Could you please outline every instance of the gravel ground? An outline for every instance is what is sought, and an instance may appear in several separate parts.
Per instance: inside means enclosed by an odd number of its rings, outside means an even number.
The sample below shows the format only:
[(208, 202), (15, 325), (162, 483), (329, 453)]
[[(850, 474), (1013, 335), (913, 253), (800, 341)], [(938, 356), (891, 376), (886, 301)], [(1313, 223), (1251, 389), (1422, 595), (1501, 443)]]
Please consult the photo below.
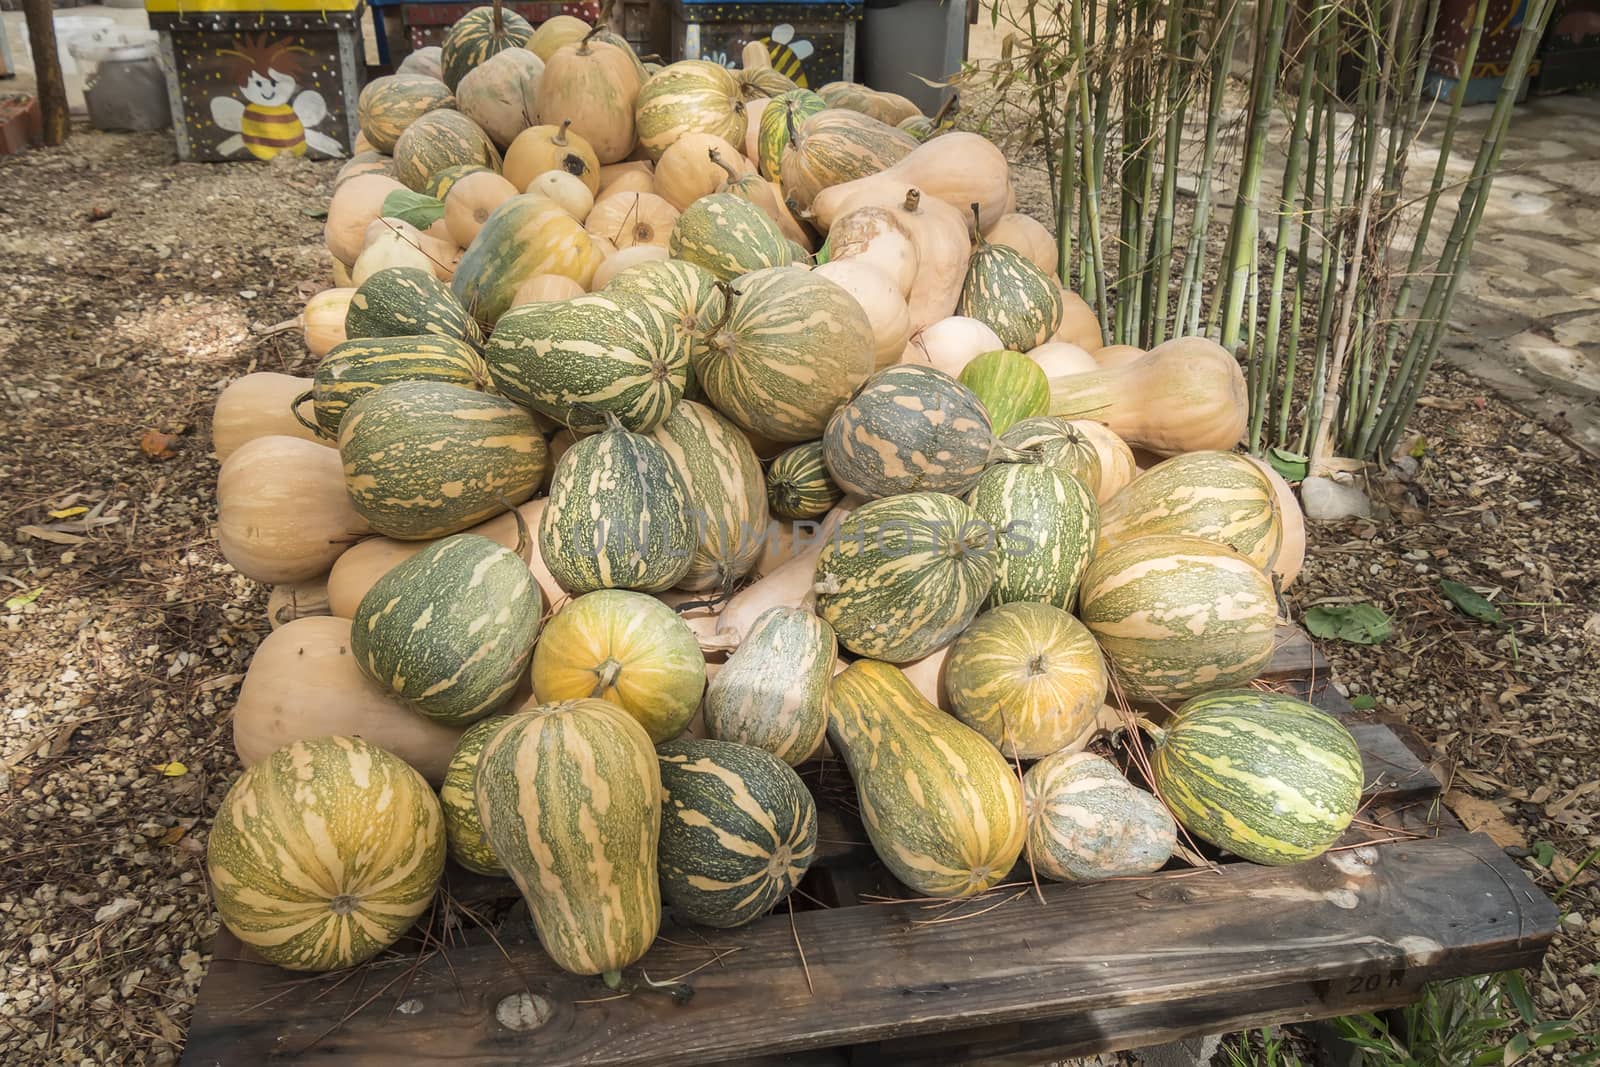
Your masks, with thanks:
[[(10, 265), (0, 315), (5, 423), (1, 435), (0, 650), (5, 662), (0, 727), (0, 1063), (169, 1063), (177, 1059), (215, 925), (206, 897), (202, 856), (209, 819), (237, 770), (227, 720), (252, 648), (266, 633), (263, 589), (231, 572), (212, 543), (214, 476), (207, 421), (217, 389), (254, 368), (305, 373), (310, 363), (294, 333), (262, 337), (255, 328), (296, 314), (305, 293), (329, 284), (318, 219), (335, 167), (292, 160), (269, 166), (175, 164), (164, 134), (109, 136), (78, 130), (68, 147), (0, 160), (0, 261)], [(1396, 635), (1377, 647), (1327, 646), (1349, 690), (1410, 721), (1430, 742), (1466, 813), (1527, 855), (1526, 867), (1552, 893), (1568, 883), (1566, 928), (1536, 985), (1548, 1014), (1592, 1013), (1600, 988), (1595, 974), (1600, 895), (1581, 860), (1600, 844), (1600, 786), (1593, 764), (1600, 728), (1596, 570), (1589, 546), (1600, 490), (1592, 464), (1463, 377), (1443, 373), (1418, 423), (1428, 445), (1411, 479), (1378, 485), (1384, 516), (1315, 529), (1307, 571), (1291, 597), (1297, 614), (1318, 602), (1375, 601), (1396, 619)], [(1493, 595), (1510, 622), (1502, 628), (1467, 620), (1440, 596), (1438, 578), (1452, 577)]]

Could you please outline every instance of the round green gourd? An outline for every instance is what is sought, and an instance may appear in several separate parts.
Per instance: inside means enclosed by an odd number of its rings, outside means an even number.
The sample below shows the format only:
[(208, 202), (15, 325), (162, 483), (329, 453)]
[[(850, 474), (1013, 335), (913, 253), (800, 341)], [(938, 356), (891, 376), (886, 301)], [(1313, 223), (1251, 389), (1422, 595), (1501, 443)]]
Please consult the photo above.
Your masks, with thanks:
[(644, 434), (660, 426), (684, 393), (689, 354), (662, 311), (632, 292), (609, 290), (561, 301), (536, 302), (513, 307), (499, 317), (484, 353), (492, 382), (503, 395), (580, 433), (602, 429), (613, 416), (626, 428)]
[(794, 247), (770, 216), (750, 201), (730, 193), (716, 193), (699, 198), (687, 206), (676, 221), (669, 236), (668, 250), (672, 257), (700, 266), (721, 281), (729, 281), (759, 269), (786, 266), (795, 262)]
[(973, 510), (997, 535), (1001, 544), (995, 584), (988, 600), (991, 605), (1025, 601), (1045, 603), (1071, 610), (1084, 570), (1095, 554), (1100, 511), (1091, 492), (1076, 479), (1056, 469), (1036, 463), (1002, 463), (985, 471), (967, 496)]
[(374, 956), (409, 930), (432, 902), (447, 851), (439, 803), (424, 778), (398, 757), (355, 737), (329, 736), (293, 742), (244, 771), (229, 790), (212, 825), (206, 851), (207, 872), (218, 913), (227, 929), (268, 961), (291, 970), (324, 971), (353, 966)]
[(317, 431), (325, 438), (336, 438), (344, 413), (356, 400), (388, 384), (410, 380), (439, 381), (481, 391), (488, 385), (488, 371), (475, 347), (457, 338), (432, 334), (410, 336), (369, 338), (343, 341), (332, 348), (315, 369), (311, 394)]
[(529, 413), (507, 399), (450, 384), (427, 381), (406, 381), (387, 385), (355, 401), (341, 420), (338, 444), (351, 503), (377, 533), (403, 540), (431, 540), (464, 530), (529, 499), (545, 477), (549, 461), (548, 446)]
[(1101, 482), (1101, 461), (1095, 446), (1069, 420), (1051, 416), (1041, 416), (1018, 420), (1001, 435), (1002, 443), (1017, 450), (1037, 453), (1040, 462), (1058, 469), (1078, 479), (1097, 499)]
[(441, 80), (453, 92), (462, 78), (470, 71), (498, 52), (511, 48), (525, 46), (533, 35), (533, 26), (518, 13), (501, 4), (474, 7), (451, 25), (441, 44)]
[(491, 717), (475, 723), (460, 736), (439, 791), (449, 854), (459, 865), (471, 871), (488, 876), (510, 877), (495, 855), (486, 837), (474, 793), (474, 780), (479, 757), (485, 744), (503, 723), (503, 718)]
[(841, 500), (844, 494), (830, 476), (824, 459), (822, 441), (813, 441), (794, 446), (774, 458), (767, 471), (766, 480), (767, 496), (772, 513), (782, 520), (807, 520), (820, 518)]
[(1046, 415), (1050, 395), (1048, 378), (1042, 367), (1023, 353), (1005, 350), (980, 354), (962, 369), (958, 380), (974, 393), (987, 411), (995, 434), (1002, 434), (1018, 420)]
[(657, 598), (628, 590), (602, 589), (577, 597), (551, 618), (534, 652), (531, 675), (534, 692), (542, 702), (590, 698), (602, 699), (625, 710), (642, 725), (656, 744), (678, 735), (695, 715), (706, 686), (706, 663), (695, 636), (678, 614)]
[(447, 723), (468, 723), (491, 713), (508, 701), (526, 670), (540, 626), (543, 599), (524, 558), (480, 534), (459, 534), (433, 543), (380, 577), (358, 604), (352, 621), (351, 646), (361, 671), (426, 716)]
[(1167, 862), (1176, 846), (1176, 825), (1172, 816), (1156, 797), (1132, 785), (1107, 759), (1085, 752), (1060, 752), (1041, 759), (1022, 775), (1028, 818), (1028, 851), (1035, 871), (1046, 878), (1066, 882), (1146, 875), (1157, 871)]
[(629, 432), (615, 421), (604, 431), (578, 440), (562, 456), (551, 479), (548, 504), (540, 520), (540, 556), (561, 587), (577, 595), (606, 587), (658, 592), (671, 588), (687, 573), (695, 544), (687, 489), (662, 447), (649, 437)]
[(1066, 611), (1044, 604), (1021, 602), (1006, 604), (979, 615), (954, 643), (944, 665), (944, 686), (954, 715), (986, 737), (1010, 758), (1036, 759), (1072, 746), (1080, 747), (1095, 733), (1108, 684), (1106, 670), (1093, 635)]
[(812, 757), (823, 740), (828, 720), (828, 687), (837, 654), (837, 642), (831, 626), (807, 609), (779, 606), (767, 609), (755, 621), (746, 636), (707, 686), (704, 702), (704, 721), (707, 733), (715, 739), (752, 746), (771, 753), (793, 767)]
[(429, 272), (419, 268), (401, 266), (377, 271), (356, 288), (347, 309), (344, 327), (347, 339), (433, 334), (464, 340), (476, 346), (482, 346), (482, 334), (477, 322), (468, 315), (452, 291)]
[(1337, 840), (1357, 812), (1365, 776), (1360, 751), (1349, 731), (1331, 716), (1288, 694), (1242, 689), (1209, 693), (1186, 702), (1163, 728), (1152, 732), (1151, 767), (1159, 791), (1180, 822), (1198, 837), (1253, 862), (1272, 865), (1290, 864), (1319, 855)]
[(994, 436), (986, 410), (972, 391), (945, 372), (916, 364), (894, 364), (874, 374), (829, 419), (823, 438), (823, 456), (834, 482), (846, 492), (871, 500), (920, 491), (964, 494), (993, 461), (1028, 458), (1001, 445)]
[(777, 182), (781, 174), (781, 158), (790, 143), (793, 133), (808, 117), (828, 108), (821, 96), (807, 89), (795, 89), (773, 97), (772, 102), (762, 113), (760, 120), (757, 161), (759, 172), (769, 181)]
[(970, 508), (953, 496), (921, 491), (867, 503), (847, 516), (819, 555), (814, 589), (817, 613), (834, 628), (840, 643), (855, 654), (895, 663), (909, 663), (942, 647), (967, 627), (993, 586), (1000, 548), (994, 533)]
[[(702, 267), (679, 260), (670, 259), (644, 262), (625, 269), (614, 276), (604, 288), (607, 293), (622, 291), (634, 293), (659, 311), (687, 354), (691, 368), (705, 356), (710, 330), (724, 319), (727, 297), (715, 276)], [(693, 396), (690, 387), (686, 386), (685, 395)]]
[(1270, 571), (1283, 541), (1282, 520), (1272, 482), (1245, 456), (1229, 452), (1203, 451), (1171, 457), (1139, 475), (1108, 501), (1102, 511), (1101, 550), (1144, 536), (1159, 534), (1182, 534), (1196, 536), (1232, 547), (1265, 571)]
[(1058, 281), (1013, 248), (985, 241), (980, 234), (977, 247), (971, 257), (954, 314), (974, 318), (990, 327), (1010, 351), (1026, 352), (1047, 342), (1060, 326), (1064, 315), (1064, 305)]
[(411, 123), (399, 137), (394, 148), (396, 178), (409, 189), (419, 192), (428, 187), (438, 173), (452, 167), (477, 164), (498, 171), (501, 163), (500, 154), (488, 134), (467, 116), (451, 108), (441, 108), (424, 114)]
[(802, 781), (786, 763), (761, 749), (722, 741), (682, 738), (657, 746), (662, 785), (661, 834), (658, 861), (664, 899), (682, 918), (716, 928), (732, 928), (759, 918), (788, 896), (808, 869), (816, 847), (817, 807)]
[(578, 975), (603, 975), (614, 985), (622, 969), (642, 957), (653, 942), (660, 924), (660, 895), (657, 856), (661, 810), (661, 781), (655, 752), (644, 729), (624, 711), (602, 700), (587, 699), (537, 706), (507, 717), (481, 752), (473, 787), (489, 844), (523, 893), (542, 947), (559, 967)]
[(1148, 536), (1102, 551), (1089, 565), (1080, 584), (1078, 616), (1096, 636), (1117, 677), (1132, 698), (1172, 702), (1249, 681), (1268, 665), (1275, 646), (1277, 600), (1271, 581), (1245, 557), (1227, 547), (1192, 536)]

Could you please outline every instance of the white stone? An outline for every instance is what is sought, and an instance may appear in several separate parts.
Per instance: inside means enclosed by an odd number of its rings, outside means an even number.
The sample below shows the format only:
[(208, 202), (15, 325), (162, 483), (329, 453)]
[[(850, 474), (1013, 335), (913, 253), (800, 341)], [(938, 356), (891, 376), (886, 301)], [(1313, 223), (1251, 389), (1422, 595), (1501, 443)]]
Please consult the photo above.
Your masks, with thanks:
[(1353, 485), (1342, 484), (1326, 477), (1312, 476), (1304, 479), (1301, 485), (1302, 506), (1307, 518), (1320, 521), (1335, 521), (1353, 517), (1369, 517), (1371, 513), (1371, 504), (1365, 492)]

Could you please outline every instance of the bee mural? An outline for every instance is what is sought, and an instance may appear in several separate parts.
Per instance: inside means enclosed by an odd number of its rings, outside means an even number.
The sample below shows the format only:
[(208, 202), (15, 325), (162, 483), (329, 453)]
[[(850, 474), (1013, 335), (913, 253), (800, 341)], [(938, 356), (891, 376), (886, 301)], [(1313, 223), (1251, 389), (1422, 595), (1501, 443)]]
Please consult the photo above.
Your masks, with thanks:
[(814, 47), (808, 40), (794, 40), (795, 28), (789, 23), (775, 25), (768, 37), (761, 38), (761, 42), (766, 48), (774, 69), (788, 77), (800, 88), (810, 88), (802, 63), (813, 55)]
[(227, 95), (210, 100), (211, 117), (218, 127), (233, 134), (218, 145), (218, 155), (230, 156), (245, 152), (258, 159), (269, 160), (280, 154), (304, 155), (309, 151), (336, 159), (345, 155), (344, 147), (334, 138), (313, 128), (328, 116), (328, 108), (320, 92), (308, 89), (297, 93), (298, 79), (304, 78), (310, 49), (283, 41), (268, 43), (264, 36), (246, 39), (239, 47), (218, 52), (229, 82), (238, 86), (244, 102)]

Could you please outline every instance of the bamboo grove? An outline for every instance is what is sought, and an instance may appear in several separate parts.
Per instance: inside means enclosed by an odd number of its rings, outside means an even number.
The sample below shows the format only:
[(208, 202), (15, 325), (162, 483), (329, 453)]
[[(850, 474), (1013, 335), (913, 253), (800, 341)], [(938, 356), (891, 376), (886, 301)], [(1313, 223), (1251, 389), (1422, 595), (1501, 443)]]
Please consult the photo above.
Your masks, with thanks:
[[(1041, 149), (1054, 204), (1062, 276), (1099, 314), (1108, 342), (1150, 347), (1173, 335), (1204, 332), (1244, 361), (1250, 397), (1249, 449), (1287, 457), (1382, 459), (1394, 454), (1447, 332), (1450, 308), (1466, 267), (1512, 114), (1555, 0), (1527, 0), (1514, 53), (1466, 177), (1450, 171), (1451, 152), (1472, 151), (1468, 139), (1457, 140), (1464, 113), (1466, 78), (1438, 96), (1427, 76), (1441, 0), (1164, 0), (1015, 0), (992, 13), (1005, 42), (999, 60), (970, 64), (956, 84), (996, 108), (1022, 106), (1029, 139)], [(1485, 31), (1487, 1), (1474, 8), (1459, 71), (1470, 71)], [(1425, 130), (1439, 152), (1430, 169), (1416, 165), (1418, 138)]]

